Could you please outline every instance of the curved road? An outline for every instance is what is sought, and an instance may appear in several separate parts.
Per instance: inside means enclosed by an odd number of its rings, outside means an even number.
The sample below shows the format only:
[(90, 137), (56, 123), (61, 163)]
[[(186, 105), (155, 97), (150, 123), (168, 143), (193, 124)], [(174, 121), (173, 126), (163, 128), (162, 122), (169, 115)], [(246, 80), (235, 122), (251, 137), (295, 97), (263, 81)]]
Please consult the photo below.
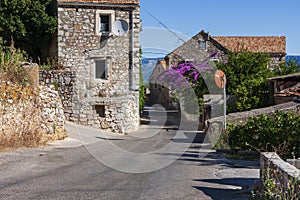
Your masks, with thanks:
[[(68, 123), (67, 128), (69, 133), (74, 139), (67, 139), (63, 141), (55, 142), (50, 146), (41, 148), (20, 150), (12, 152), (0, 152), (0, 199), (10, 200), (21, 199), (90, 199), (138, 200), (147, 199), (186, 199), (204, 199), (246, 199), (244, 194), (258, 177), (258, 166), (236, 168), (221, 154), (211, 152), (205, 157), (199, 157), (201, 143), (193, 143), (188, 150), (173, 163), (165, 168), (156, 171), (145, 173), (131, 173), (121, 172), (106, 166), (92, 156), (88, 150), (96, 144), (98, 151), (104, 152), (106, 157), (110, 155), (105, 146), (105, 142), (109, 141), (121, 148), (129, 151), (141, 153), (159, 149), (173, 140), (177, 128), (176, 123), (171, 119), (176, 119), (177, 113), (169, 114), (167, 125), (156, 135), (148, 139), (137, 138), (130, 136), (119, 136), (113, 133), (106, 137), (98, 130)], [(125, 166), (130, 162), (125, 160), (119, 163)], [(185, 142), (180, 139), (175, 142)], [(175, 156), (175, 153), (167, 156)], [(77, 139), (81, 136), (81, 141)], [(111, 156), (114, 156), (112, 151)]]

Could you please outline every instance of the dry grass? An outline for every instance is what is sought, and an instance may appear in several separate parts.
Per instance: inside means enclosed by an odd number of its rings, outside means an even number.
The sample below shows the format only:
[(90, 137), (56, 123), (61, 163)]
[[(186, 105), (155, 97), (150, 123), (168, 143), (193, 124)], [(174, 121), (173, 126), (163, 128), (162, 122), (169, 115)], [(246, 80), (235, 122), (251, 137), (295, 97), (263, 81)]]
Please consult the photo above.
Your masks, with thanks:
[(41, 128), (41, 121), (42, 121), (40, 113), (40, 109), (34, 106), (33, 102), (28, 102), (25, 104), (15, 104), (10, 106), (2, 104), (0, 108), (0, 115), (1, 113), (0, 120), (1, 127), (0, 134), (0, 150), (4, 150), (25, 147), (37, 147), (46, 144), (48, 139), (47, 134), (45, 130)]
[(37, 88), (34, 84), (35, 80), (30, 80), (31, 74), (22, 66), (22, 62), (27, 60), (25, 54), (20, 50), (14, 48), (13, 41), (10, 47), (2, 46), (0, 42), (0, 151), (25, 147), (37, 147), (45, 144), (50, 140), (61, 139), (65, 137), (65, 133), (64, 130), (58, 130), (58, 133), (50, 134), (41, 126), (43, 122), (42, 115), (42, 109), (39, 104), (39, 92)]

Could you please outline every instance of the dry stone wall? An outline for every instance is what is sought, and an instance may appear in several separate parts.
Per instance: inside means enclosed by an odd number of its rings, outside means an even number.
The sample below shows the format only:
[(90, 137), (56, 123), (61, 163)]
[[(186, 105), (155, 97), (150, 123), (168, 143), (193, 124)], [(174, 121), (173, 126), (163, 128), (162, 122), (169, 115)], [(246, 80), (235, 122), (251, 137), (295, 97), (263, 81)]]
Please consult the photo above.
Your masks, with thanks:
[[(300, 104), (296, 102), (291, 101), (291, 102), (280, 104), (268, 107), (263, 108), (255, 109), (248, 111), (233, 113), (231, 113), (226, 116), (227, 120), (227, 123), (234, 124), (241, 124), (246, 122), (250, 117), (257, 116), (263, 114), (271, 114), (278, 110), (285, 112), (293, 112), (297, 114), (300, 114)], [(221, 117), (217, 117), (210, 119), (206, 121), (207, 125), (210, 123), (223, 123), (224, 119), (223, 116)]]
[(300, 198), (300, 170), (295, 167), (287, 162), (283, 161), (276, 153), (272, 152), (263, 152), (265, 153), (261, 153), (260, 164), (260, 171), (261, 179), (265, 178), (263, 175), (268, 172), (268, 177), (275, 180), (281, 187), (285, 191), (286, 191), (293, 186), (297, 195), (298, 198)]
[(40, 86), (37, 88), (30, 86), (24, 86), (9, 82), (2, 82), (0, 86), (0, 92), (1, 90), (0, 99), (0, 136), (2, 136), (19, 133), (24, 133), (37, 130), (41, 128), (47, 133), (49, 138), (54, 139), (63, 139), (66, 135), (64, 128), (65, 119), (60, 98), (57, 91), (54, 90), (54, 87)]
[(64, 113), (66, 120), (70, 120), (71, 117), (73, 113), (73, 107), (75, 106), (74, 101), (76, 76), (76, 72), (75, 71), (65, 70), (40, 70), (39, 73), (39, 78), (40, 84), (42, 84), (50, 86), (57, 90), (61, 100), (63, 109), (64, 109)]
[(61, 100), (57, 90), (56, 91), (53, 85), (49, 86), (46, 86), (43, 85), (39, 86), (39, 100), (41, 112), (42, 121), (41, 126), (44, 129), (52, 135), (56, 135), (54, 134), (59, 133), (65, 132), (64, 131), (65, 118)]

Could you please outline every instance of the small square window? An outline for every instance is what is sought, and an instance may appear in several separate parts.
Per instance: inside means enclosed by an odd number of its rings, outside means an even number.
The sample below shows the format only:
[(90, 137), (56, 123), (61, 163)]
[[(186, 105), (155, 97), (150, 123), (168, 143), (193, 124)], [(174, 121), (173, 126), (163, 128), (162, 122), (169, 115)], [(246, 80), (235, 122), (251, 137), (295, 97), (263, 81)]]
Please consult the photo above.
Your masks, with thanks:
[(206, 50), (207, 46), (207, 44), (205, 40), (199, 40), (199, 49), (202, 50)]
[(96, 112), (99, 116), (100, 117), (105, 117), (105, 106), (103, 105), (95, 105), (94, 107), (96, 111)]
[(112, 30), (112, 26), (115, 20), (115, 11), (113, 10), (97, 10), (96, 13), (96, 18), (95, 23), (96, 21), (95, 27), (95, 31), (96, 35), (100, 36), (105, 35), (110, 35)]
[(110, 16), (108, 15), (100, 15), (100, 32), (110, 32)]
[(104, 60), (95, 60), (95, 79), (107, 79), (108, 75), (107, 77), (108, 74), (106, 65), (106, 61)]

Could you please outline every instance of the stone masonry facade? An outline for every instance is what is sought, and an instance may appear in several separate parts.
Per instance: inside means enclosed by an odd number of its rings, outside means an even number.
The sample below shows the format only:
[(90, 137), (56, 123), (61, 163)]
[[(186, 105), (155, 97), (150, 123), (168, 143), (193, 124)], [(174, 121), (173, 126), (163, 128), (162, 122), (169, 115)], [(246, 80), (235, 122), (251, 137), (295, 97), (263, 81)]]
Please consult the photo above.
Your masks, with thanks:
[(49, 86), (53, 86), (55, 90), (57, 90), (61, 100), (66, 120), (71, 121), (73, 116), (73, 112), (72, 107), (73, 109), (74, 103), (73, 98), (75, 93), (76, 73), (75, 71), (65, 70), (40, 70), (39, 73), (39, 80), (40, 84), (48, 85)]
[[(139, 91), (140, 44), (139, 41), (139, 35), (141, 27), (139, 4), (135, 2), (131, 4), (124, 4), (93, 2), (86, 3), (79, 1), (58, 1), (58, 56), (64, 66), (67, 70), (74, 71), (75, 75), (75, 80), (71, 97), (65, 104), (63, 99), (64, 108), (67, 110), (66, 118), (70, 120), (83, 125), (87, 125), (106, 130), (125, 133), (136, 131), (139, 124)], [(116, 20), (122, 20), (127, 22), (128, 30), (125, 35), (119, 36), (112, 33), (112, 26)], [(109, 27), (107, 32), (101, 32), (100, 27), (100, 22), (103, 16), (108, 16), (109, 20), (105, 26)], [(105, 71), (101, 71), (101, 78), (98, 74), (100, 69)]]
[[(210, 34), (203, 32), (205, 31), (201, 31), (201, 32), (194, 36), (189, 40), (169, 54), (165, 57), (165, 59), (167, 63), (167, 67), (179, 65), (177, 64), (184, 61), (194, 61), (196, 58), (196, 61), (200, 62), (216, 52), (219, 54), (212, 58), (219, 62), (227, 62), (227, 54), (226, 56), (227, 51), (224, 47), (218, 44), (213, 38), (208, 35)], [(200, 48), (200, 42), (203, 42), (205, 46), (202, 48)]]

